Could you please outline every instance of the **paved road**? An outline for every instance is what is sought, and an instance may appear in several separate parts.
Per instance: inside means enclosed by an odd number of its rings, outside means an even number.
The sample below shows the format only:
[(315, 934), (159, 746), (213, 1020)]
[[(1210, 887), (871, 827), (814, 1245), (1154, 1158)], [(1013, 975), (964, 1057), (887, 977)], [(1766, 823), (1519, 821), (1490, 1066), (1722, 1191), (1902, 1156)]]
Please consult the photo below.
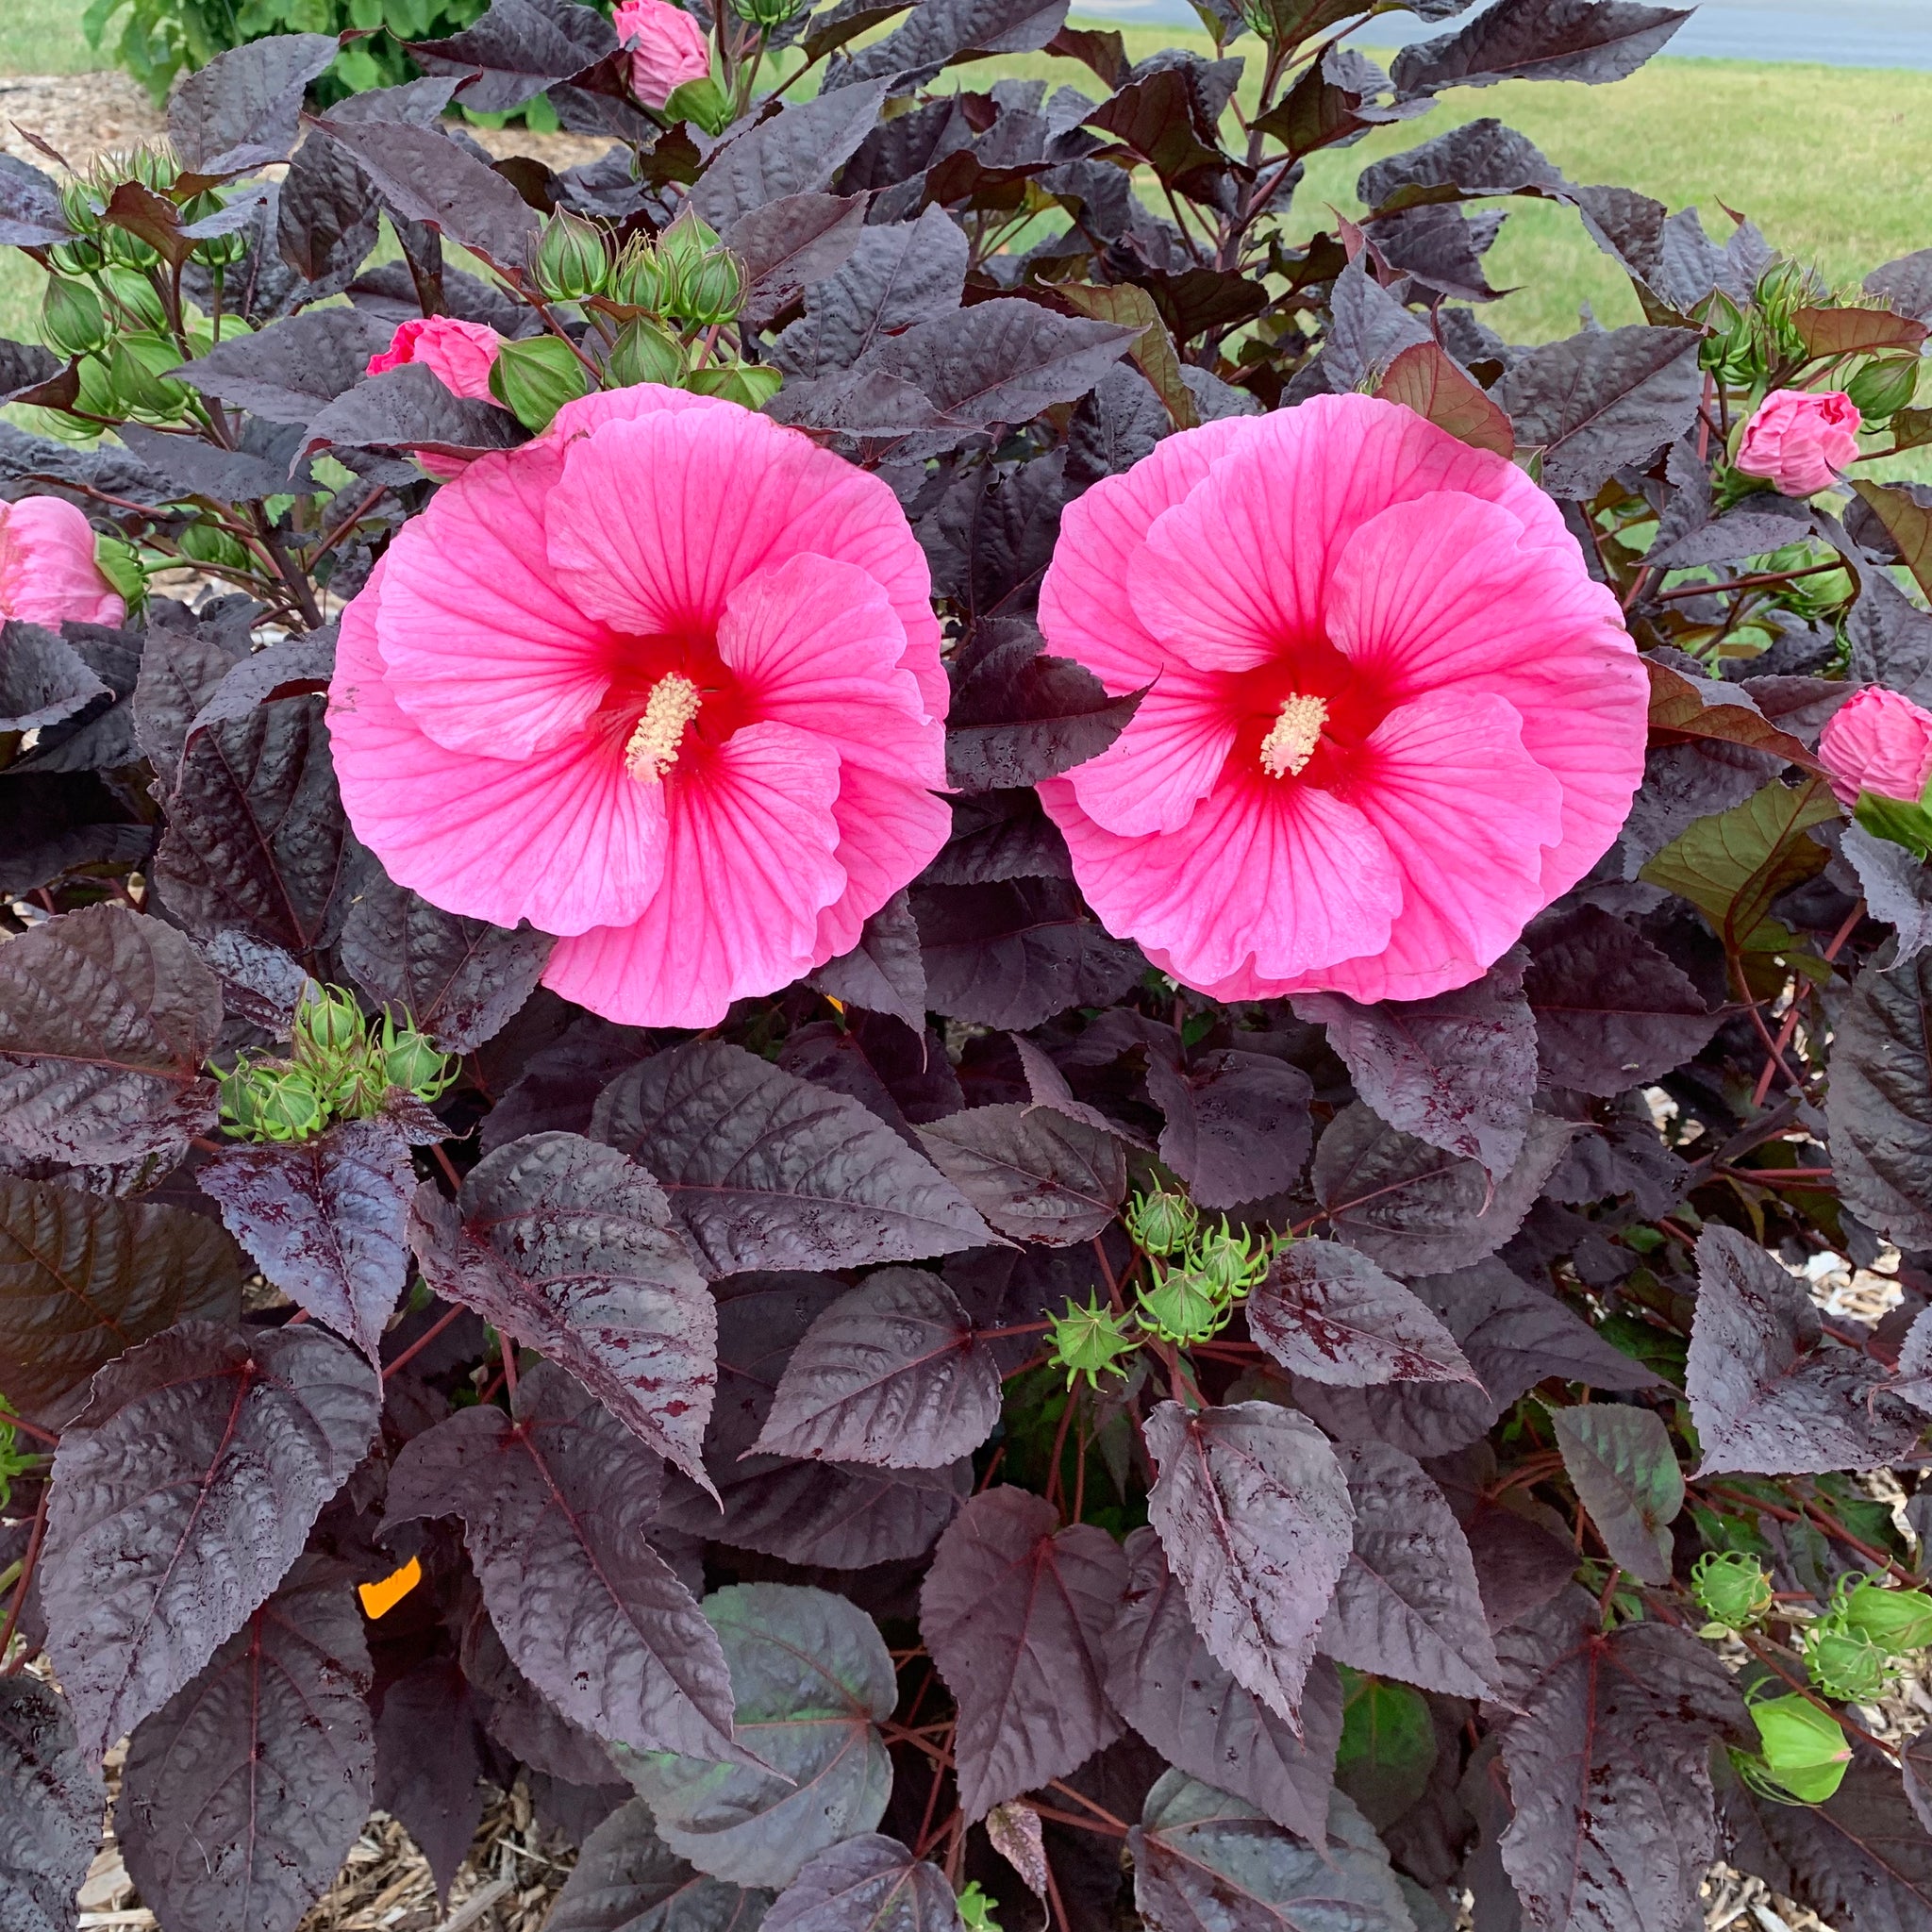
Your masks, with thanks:
[[(1932, 0), (1705, 0), (1665, 50), (1671, 55), (1821, 62), (1845, 66), (1932, 68)], [(1128, 23), (1198, 24), (1186, 0), (1091, 0), (1091, 7), (1078, 7), (1076, 10), (1103, 13)], [(1378, 17), (1359, 37), (1364, 44), (1386, 47), (1452, 30), (1457, 22), (1429, 26), (1401, 13)]]

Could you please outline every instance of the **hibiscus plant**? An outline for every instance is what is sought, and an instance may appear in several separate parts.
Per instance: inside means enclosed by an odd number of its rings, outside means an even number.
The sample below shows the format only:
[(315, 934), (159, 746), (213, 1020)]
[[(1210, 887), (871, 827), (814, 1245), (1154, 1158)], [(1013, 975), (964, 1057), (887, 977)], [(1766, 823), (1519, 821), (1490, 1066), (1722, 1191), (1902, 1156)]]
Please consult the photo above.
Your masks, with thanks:
[[(1054, 0), (742, 0), (708, 18), (657, 1), (499, 0), (468, 28), (407, 49), (421, 77), (304, 110), (339, 42), (293, 33), (225, 52), (175, 91), (167, 145), (73, 171), (0, 157), (0, 237), (45, 271), (41, 341), (0, 347), (0, 1926), (69, 1929), (104, 1823), (162, 1932), (291, 1932), (380, 1807), (452, 1884), (491, 1786), (516, 1785), (575, 1853), (551, 1932), (1102, 1932), (1133, 1915), (1155, 1932), (1680, 1932), (1721, 1858), (1854, 1932), (1932, 1924), (1932, 1770), (1901, 1692), (1932, 1641), (1924, 1446), (1932, 1392), (1932, 507), (1880, 462), (1932, 441), (1917, 395), (1932, 248), (1835, 290), (1752, 225), (1572, 180), (1496, 120), (1463, 122), (1363, 169), (1360, 222), (1290, 223), (1306, 158), (1507, 76), (1615, 82), (1686, 16), (1624, 0), (1411, 1), (1440, 30), (1381, 69), (1340, 42), (1373, 8), (1312, 0), (1199, 0), (1220, 57), (1126, 54)], [(1630, 281), (1645, 320), (1525, 349), (1487, 326), (1484, 257), (1516, 195), (1572, 209)], [(533, 104), (609, 149), (583, 166), (491, 159), (447, 114)], [(1054, 56), (1075, 84), (979, 79), (991, 54)]]

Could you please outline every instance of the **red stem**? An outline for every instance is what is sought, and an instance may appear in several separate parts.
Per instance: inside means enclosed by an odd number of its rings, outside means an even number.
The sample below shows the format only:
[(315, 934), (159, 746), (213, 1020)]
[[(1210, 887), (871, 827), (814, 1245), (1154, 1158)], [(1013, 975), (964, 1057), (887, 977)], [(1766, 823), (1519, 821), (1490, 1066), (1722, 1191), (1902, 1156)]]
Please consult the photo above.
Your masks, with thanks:
[[(4, 1658), (15, 1632), (34, 1574), (44, 1535), (52, 1486), (49, 1480), (42, 1487), (26, 1549), (4, 1626), (0, 1626), (0, 1658)], [(20, 1657), (0, 1671), (0, 1675), (12, 1675), (25, 1662), (29, 1653), (24, 1649)]]
[(397, 1373), (454, 1324), (465, 1310), (460, 1305), (452, 1307), (382, 1371), (382, 1378), (385, 1382)]

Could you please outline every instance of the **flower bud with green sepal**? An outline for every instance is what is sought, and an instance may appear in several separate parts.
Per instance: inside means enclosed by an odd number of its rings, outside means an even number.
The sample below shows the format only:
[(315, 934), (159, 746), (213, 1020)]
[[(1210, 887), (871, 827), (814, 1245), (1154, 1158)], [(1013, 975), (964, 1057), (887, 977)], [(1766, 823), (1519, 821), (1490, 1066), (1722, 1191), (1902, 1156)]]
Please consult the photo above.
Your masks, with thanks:
[(128, 268), (116, 266), (108, 269), (102, 278), (110, 301), (138, 327), (158, 333), (164, 333), (168, 326), (165, 308), (158, 293), (146, 275)]
[(623, 249), (609, 275), (608, 292), (611, 301), (654, 314), (663, 313), (667, 292), (675, 279), (675, 269), (662, 258), (654, 243), (641, 238), (635, 238)]
[(1068, 1300), (1064, 1316), (1050, 1318), (1049, 1354), (1055, 1366), (1066, 1369), (1068, 1389), (1084, 1374), (1090, 1388), (1097, 1388), (1100, 1374), (1124, 1375), (1121, 1361), (1139, 1345), (1128, 1330), (1128, 1316), (1098, 1306), (1096, 1291), (1084, 1307)]
[(1699, 1557), (1691, 1572), (1690, 1588), (1694, 1600), (1712, 1622), (1736, 1630), (1749, 1625), (1770, 1609), (1774, 1600), (1770, 1579), (1758, 1562), (1744, 1552), (1707, 1552)]
[(1165, 1341), (1186, 1346), (1210, 1340), (1225, 1326), (1232, 1314), (1233, 1299), (1214, 1283), (1194, 1271), (1187, 1260), (1173, 1268), (1155, 1258), (1149, 1264), (1154, 1274), (1153, 1286), (1140, 1291), (1138, 1315), (1141, 1326)]
[(809, 0), (732, 0), (733, 10), (752, 25), (770, 30), (783, 26), (804, 10)]
[(41, 332), (43, 342), (62, 356), (75, 357), (97, 351), (106, 346), (110, 333), (97, 295), (86, 284), (57, 275), (49, 277), (43, 295), (41, 315)]
[(1882, 420), (1913, 403), (1922, 365), (1917, 356), (1881, 358), (1866, 365), (1845, 384), (1845, 392), (1867, 423)]
[(119, 338), (109, 350), (108, 363), (110, 386), (125, 411), (163, 422), (172, 422), (186, 413), (190, 398), (188, 390), (179, 382), (166, 379), (165, 372), (181, 364), (179, 346), (157, 332), (142, 331)]
[(585, 371), (570, 342), (549, 335), (505, 342), (497, 354), (489, 377), (491, 391), (526, 428), (539, 433), (547, 426), (564, 404), (584, 395), (588, 388)]
[(546, 221), (537, 249), (534, 271), (538, 288), (550, 299), (576, 300), (603, 291), (610, 271), (610, 256), (605, 233), (595, 223), (560, 208)]
[(1241, 1299), (1266, 1277), (1277, 1248), (1272, 1237), (1264, 1232), (1255, 1235), (1234, 1233), (1224, 1215), (1220, 1228), (1206, 1228), (1196, 1237), (1190, 1250), (1189, 1268), (1219, 1296), (1230, 1301)]
[(399, 1029), (390, 1016), (385, 1016), (381, 1035), (381, 1052), (385, 1076), (390, 1086), (406, 1090), (425, 1103), (435, 1101), (454, 1084), (458, 1074), (458, 1061), (438, 1050), (427, 1037), (406, 1024)]
[(1846, 1626), (1840, 1612), (1833, 1612), (1814, 1624), (1804, 1640), (1803, 1652), (1807, 1674), (1815, 1687), (1827, 1695), (1846, 1701), (1870, 1702), (1883, 1692), (1892, 1673), (1887, 1653), (1864, 1635)]
[(1838, 1719), (1811, 1700), (1796, 1692), (1753, 1703), (1749, 1708), (1760, 1739), (1760, 1756), (1740, 1760), (1748, 1780), (1762, 1790), (1768, 1783), (1772, 1794), (1808, 1804), (1824, 1803), (1836, 1792), (1851, 1761), (1850, 1744)]
[(715, 78), (706, 75), (687, 82), (675, 89), (668, 98), (662, 110), (666, 120), (674, 124), (682, 121), (693, 122), (708, 134), (720, 133), (731, 124), (732, 101)]
[(605, 374), (610, 383), (622, 388), (648, 382), (675, 388), (685, 375), (683, 351), (675, 338), (648, 318), (640, 316), (625, 325), (606, 359)]
[(1848, 1584), (1841, 1579), (1840, 1599), (1834, 1610), (1848, 1630), (1865, 1638), (1891, 1657), (1905, 1657), (1932, 1644), (1932, 1595), (1916, 1589), (1889, 1589), (1875, 1577), (1865, 1576)]
[(1183, 1194), (1158, 1190), (1148, 1194), (1135, 1194), (1124, 1218), (1127, 1234), (1142, 1251), (1152, 1256), (1170, 1257), (1181, 1250), (1194, 1235), (1198, 1224), (1198, 1213), (1191, 1200)]
[(341, 988), (323, 988), (302, 1002), (296, 1010), (291, 1033), (299, 1055), (306, 1048), (330, 1061), (362, 1046), (368, 1030), (360, 1007), (352, 994)]
[(777, 369), (763, 365), (729, 364), (697, 371), (686, 377), (682, 386), (691, 392), (720, 397), (754, 409), (762, 408), (782, 388), (783, 375)]
[(1925, 793), (1916, 802), (1895, 799), (1869, 791), (1859, 793), (1854, 813), (1857, 822), (1874, 836), (1900, 844), (1923, 859), (1932, 857), (1932, 783), (1928, 783)]
[(736, 256), (721, 248), (690, 264), (679, 264), (670, 314), (693, 324), (707, 326), (734, 319), (742, 304), (745, 291), (743, 268)]
[(138, 549), (123, 538), (108, 533), (95, 533), (95, 565), (111, 588), (131, 609), (146, 597), (147, 578)]
[(326, 1124), (327, 1107), (306, 1072), (295, 1067), (251, 1063), (243, 1060), (219, 1083), (219, 1108), (225, 1130), (236, 1137), (284, 1142), (307, 1139)]

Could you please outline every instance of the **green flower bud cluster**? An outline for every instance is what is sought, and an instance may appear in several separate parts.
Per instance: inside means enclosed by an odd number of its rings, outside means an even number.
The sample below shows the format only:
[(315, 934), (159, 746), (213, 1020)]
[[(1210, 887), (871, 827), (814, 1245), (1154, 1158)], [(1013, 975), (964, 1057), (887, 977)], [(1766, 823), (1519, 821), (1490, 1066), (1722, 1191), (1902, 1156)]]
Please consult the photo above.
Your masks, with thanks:
[(1099, 1307), (1096, 1291), (1084, 1307), (1068, 1300), (1064, 1316), (1050, 1318), (1049, 1357), (1054, 1365), (1066, 1371), (1069, 1391), (1080, 1375), (1085, 1374), (1090, 1389), (1097, 1389), (1100, 1374), (1125, 1375), (1121, 1361), (1138, 1347), (1138, 1340), (1129, 1330), (1130, 1316)]
[(808, 0), (732, 0), (733, 10), (752, 25), (770, 30), (786, 25), (803, 10)]
[(1149, 1255), (1152, 1284), (1139, 1291), (1137, 1316), (1141, 1327), (1166, 1341), (1183, 1346), (1210, 1340), (1226, 1326), (1235, 1307), (1264, 1278), (1282, 1244), (1267, 1233), (1235, 1234), (1224, 1215), (1220, 1226), (1201, 1226), (1170, 1251), (1172, 1261)]
[(380, 1109), (391, 1090), (401, 1089), (425, 1103), (440, 1097), (457, 1079), (457, 1064), (412, 1026), (385, 1014), (380, 1027), (372, 1032), (354, 995), (341, 988), (318, 989), (299, 1007), (291, 1023), (287, 1058), (257, 1059), (244, 1055), (219, 1084), (220, 1110), (227, 1131), (236, 1137), (275, 1141), (301, 1141), (320, 1131), (333, 1120), (368, 1117)]
[(1901, 1665), (1932, 1643), (1932, 1597), (1920, 1590), (1890, 1588), (1869, 1574), (1854, 1580), (1842, 1576), (1825, 1613), (1812, 1624), (1803, 1641), (1806, 1671), (1815, 1687), (1829, 1697), (1868, 1703), (1882, 1693)]
[(1772, 1607), (1774, 1597), (1770, 1579), (1757, 1559), (1741, 1552), (1707, 1551), (1699, 1557), (1691, 1572), (1690, 1588), (1693, 1598), (1711, 1623), (1735, 1630), (1749, 1626)]
[(1760, 277), (1749, 305), (1740, 305), (1720, 291), (1713, 298), (1706, 319), (1712, 331), (1701, 347), (1702, 365), (1728, 386), (1749, 388), (1766, 381), (1774, 368), (1805, 359), (1804, 343), (1793, 318), (1799, 309), (1827, 301), (1830, 292), (1815, 273), (1795, 262), (1780, 259)]
[(707, 326), (734, 319), (746, 293), (742, 263), (722, 244), (718, 233), (687, 207), (653, 243), (640, 237), (627, 245), (611, 273), (609, 292), (615, 301), (626, 308), (682, 323)]

